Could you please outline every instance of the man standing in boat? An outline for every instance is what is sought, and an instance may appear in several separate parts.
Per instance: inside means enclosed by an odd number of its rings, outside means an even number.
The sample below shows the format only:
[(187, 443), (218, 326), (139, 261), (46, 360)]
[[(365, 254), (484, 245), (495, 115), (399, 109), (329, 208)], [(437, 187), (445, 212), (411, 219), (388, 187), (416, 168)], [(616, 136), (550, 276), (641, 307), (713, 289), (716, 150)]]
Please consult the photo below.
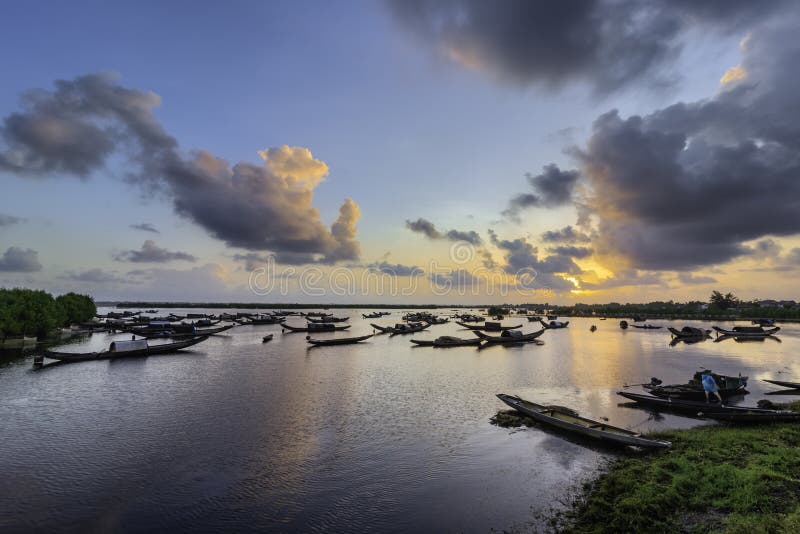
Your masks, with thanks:
[(710, 373), (703, 373), (702, 376), (702, 383), (706, 398), (706, 402), (709, 402), (709, 394), (715, 395), (719, 400), (721, 405), (723, 401), (722, 398), (718, 391), (718, 387), (713, 377)]

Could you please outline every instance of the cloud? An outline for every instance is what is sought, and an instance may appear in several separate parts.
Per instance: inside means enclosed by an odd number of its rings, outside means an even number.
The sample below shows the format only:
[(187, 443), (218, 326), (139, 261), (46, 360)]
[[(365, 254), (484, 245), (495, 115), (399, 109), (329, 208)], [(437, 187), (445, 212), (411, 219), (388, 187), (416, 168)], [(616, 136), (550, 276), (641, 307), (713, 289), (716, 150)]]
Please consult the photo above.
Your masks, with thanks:
[(797, 105), (800, 83), (795, 66), (800, 63), (800, 43), (796, 38), (795, 23), (755, 30), (744, 49), (743, 65), (749, 74), (745, 81), (724, 88), (710, 99), (689, 103), (678, 103), (645, 116), (621, 117), (615, 110), (601, 115), (594, 123), (593, 132), (586, 148), (575, 152), (581, 163), (590, 189), (586, 203), (597, 222), (597, 238), (592, 241), (597, 254), (632, 268), (651, 270), (687, 270), (725, 262), (755, 251), (743, 243), (767, 236), (786, 236), (800, 233), (800, 109)]
[(98, 268), (94, 268), (80, 273), (69, 272), (60, 277), (62, 279), (78, 282), (95, 284), (114, 283), (125, 283), (123, 284), (135, 283), (134, 281), (127, 278), (120, 277), (113, 272), (108, 272)]
[(19, 217), (4, 214), (0, 214), (0, 228), (15, 225), (25, 220)]
[(157, 94), (122, 87), (113, 75), (91, 74), (72, 79), (56, 81), (54, 91), (30, 91), (23, 96), (23, 110), (5, 117), (0, 130), (5, 146), (0, 145), (0, 169), (24, 176), (68, 175), (84, 178), (103, 168), (111, 155), (118, 152), (127, 155), (131, 163), (125, 178), (146, 192), (163, 195), (172, 200), (175, 212), (196, 223), (213, 236), (232, 246), (257, 251), (314, 255), (323, 263), (358, 258), (359, 248), (355, 236), (355, 225), (359, 215), (358, 206), (350, 199), (345, 200), (337, 220), (328, 230), (312, 202), (314, 191), (328, 173), (327, 164), (314, 158), (308, 148), (283, 146), (259, 151), (264, 161), (261, 165), (244, 162), (232, 165), (206, 151), (196, 151), (188, 155), (180, 152), (177, 141), (165, 132), (152, 110), (161, 103)]
[(453, 287), (457, 288), (474, 287), (480, 286), (481, 280), (470, 272), (464, 269), (454, 269), (446, 272), (430, 273), (429, 280), (436, 288), (440, 290)]
[(0, 258), (0, 272), (37, 272), (42, 270), (42, 266), (38, 258), (38, 252), (32, 249), (23, 249), (19, 247), (10, 246)]
[(715, 278), (708, 276), (696, 276), (687, 272), (683, 272), (678, 274), (677, 278), (681, 283), (689, 285), (696, 285), (714, 283), (719, 282)]
[(502, 240), (497, 237), (496, 233), (490, 230), (489, 233), (493, 244), (504, 252), (504, 259), (505, 263), (502, 267), (506, 273), (525, 281), (527, 289), (541, 288), (561, 292), (575, 289), (575, 285), (564, 277), (568, 275), (575, 276), (580, 275), (583, 271), (569, 256), (561, 254), (553, 254), (539, 259), (539, 249), (523, 238), (511, 240)]
[(525, 209), (533, 207), (545, 207), (550, 208), (562, 206), (571, 202), (573, 190), (580, 176), (579, 172), (574, 170), (563, 171), (556, 165), (552, 164), (544, 167), (542, 173), (538, 175), (526, 174), (526, 179), (535, 192), (517, 194), (510, 200), (508, 208), (501, 213), (506, 217), (518, 221), (520, 212)]
[(593, 250), (587, 247), (567, 246), (560, 246), (556, 247), (551, 247), (547, 249), (549, 253), (581, 259), (589, 257), (593, 254)]
[(606, 93), (635, 81), (666, 83), (662, 69), (679, 55), (685, 35), (692, 31), (727, 33), (741, 30), (744, 23), (752, 23), (770, 15), (784, 6), (785, 2), (756, 3), (745, 0), (722, 2), (697, 2), (689, 0), (656, 3), (639, 0), (582, 0), (567, 2), (537, 2), (525, 0), (506, 0), (500, 10), (494, 3), (481, 0), (391, 0), (389, 4), (395, 19), (419, 41), (440, 53), (444, 58), (473, 70), (485, 72), (504, 83), (515, 85), (534, 84), (551, 88), (575, 81), (585, 81), (599, 93)]
[(130, 228), (147, 232), (154, 233), (160, 233), (158, 229), (155, 228), (152, 224), (148, 223), (142, 223), (138, 224), (130, 224)]
[(653, 285), (666, 286), (666, 282), (659, 273), (647, 272), (643, 272), (633, 269), (625, 269), (617, 272), (614, 276), (595, 282), (590, 282), (582, 279), (581, 286), (584, 289), (599, 290), (616, 288), (630, 286), (644, 286)]
[(410, 266), (397, 263), (398, 264), (391, 264), (385, 261), (382, 261), (371, 264), (367, 266), (370, 270), (393, 276), (402, 277), (414, 277), (423, 275), (424, 273), (423, 269), (417, 266)]
[(406, 220), (405, 227), (414, 232), (422, 234), (431, 239), (446, 239), (452, 241), (465, 241), (474, 245), (480, 245), (482, 241), (478, 233), (474, 231), (467, 231), (451, 230), (444, 232), (439, 231), (433, 223), (423, 218), (418, 218), (416, 221)]
[(590, 236), (574, 230), (573, 226), (567, 226), (559, 230), (547, 231), (541, 234), (542, 241), (549, 243), (587, 243), (591, 241)]
[(183, 261), (195, 262), (197, 258), (189, 253), (177, 251), (170, 251), (164, 248), (158, 247), (154, 241), (150, 240), (146, 240), (143, 244), (140, 250), (128, 250), (115, 255), (114, 258), (118, 261), (124, 261), (138, 263), (163, 263), (180, 260)]
[(238, 253), (233, 255), (233, 259), (236, 261), (243, 262), (246, 270), (251, 271), (264, 266), (270, 262), (274, 257), (270, 255), (251, 252), (243, 254)]

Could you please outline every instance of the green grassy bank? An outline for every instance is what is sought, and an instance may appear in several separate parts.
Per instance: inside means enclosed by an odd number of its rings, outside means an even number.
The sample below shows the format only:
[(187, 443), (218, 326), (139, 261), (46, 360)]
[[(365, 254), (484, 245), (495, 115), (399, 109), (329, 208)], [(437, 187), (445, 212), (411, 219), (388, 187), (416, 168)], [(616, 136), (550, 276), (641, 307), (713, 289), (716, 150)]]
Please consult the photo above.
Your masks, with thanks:
[(783, 424), (779, 425), (736, 427), (716, 425), (685, 430), (658, 433), (657, 437), (672, 441), (674, 447), (661, 453), (639, 457), (625, 458), (614, 462), (608, 473), (586, 486), (586, 492), (573, 509), (558, 519), (564, 532), (584, 533), (617, 532), (716, 532), (739, 533), (770, 532), (800, 532), (800, 424)]

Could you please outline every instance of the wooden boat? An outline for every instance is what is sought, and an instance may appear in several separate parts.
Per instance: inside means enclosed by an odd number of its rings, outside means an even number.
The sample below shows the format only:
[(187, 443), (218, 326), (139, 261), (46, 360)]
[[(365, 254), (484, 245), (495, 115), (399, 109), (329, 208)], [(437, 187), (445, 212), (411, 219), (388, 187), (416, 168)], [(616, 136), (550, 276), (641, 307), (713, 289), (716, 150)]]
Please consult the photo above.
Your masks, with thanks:
[(632, 327), (639, 329), (645, 329), (650, 330), (659, 329), (663, 328), (663, 326), (655, 325), (648, 324), (640, 325), (633, 324)]
[(475, 346), (480, 344), (482, 340), (479, 338), (464, 339), (451, 336), (441, 336), (433, 340), (421, 340), (411, 339), (410, 341), (415, 344), (421, 346), (430, 346), (439, 348), (463, 346)]
[(751, 324), (758, 325), (764, 327), (771, 327), (775, 325), (775, 320), (773, 319), (756, 319), (751, 321)]
[(498, 322), (490, 322), (488, 321), (481, 325), (472, 325), (457, 321), (456, 324), (468, 329), (475, 331), (479, 330), (486, 331), (495, 331), (512, 330), (517, 329), (522, 327), (522, 324), (511, 326), (505, 326)]
[(429, 327), (431, 323), (398, 323), (393, 327), (384, 327), (370, 322), (371, 326), (382, 333), (388, 333), (393, 335), (400, 334), (407, 334), (421, 331)]
[(770, 340), (778, 343), (782, 343), (781, 339), (773, 335), (757, 336), (748, 336), (730, 335), (724, 334), (726, 335), (719, 335), (714, 339), (714, 343), (719, 343), (731, 339), (738, 343), (762, 343), (767, 340)]
[(720, 334), (736, 337), (761, 337), (773, 335), (779, 331), (781, 327), (776, 327), (765, 329), (760, 326), (751, 327), (743, 326), (736, 326), (731, 329), (726, 329), (716, 326), (711, 327)]
[(569, 321), (563, 322), (552, 320), (548, 322), (542, 321), (540, 319), (540, 323), (544, 326), (545, 329), (558, 329), (565, 328), (569, 325)]
[(268, 342), (272, 340), (274, 336), (275, 335), (271, 333), (267, 335), (265, 335), (262, 339), (262, 343), (264, 343)]
[(797, 382), (781, 381), (782, 380), (762, 379), (766, 382), (783, 387), (793, 389), (800, 389), (800, 383)]
[(547, 315), (547, 319), (550, 320), (555, 320), (559, 317), (556, 315)]
[(334, 323), (308, 323), (306, 327), (297, 327), (283, 323), (281, 325), (282, 329), (286, 329), (292, 332), (317, 332), (338, 331), (348, 329), (351, 325), (336, 326)]
[(251, 318), (247, 321), (241, 323), (244, 324), (258, 325), (275, 324), (282, 324), (286, 319), (285, 317), (273, 316), (256, 316)]
[(147, 339), (170, 338), (187, 337), (206, 336), (215, 335), (228, 330), (237, 325), (233, 324), (213, 328), (195, 329), (191, 332), (174, 332), (170, 330), (144, 335)]
[(717, 402), (703, 402), (669, 398), (663, 398), (640, 394), (618, 391), (618, 395), (648, 407), (652, 408), (689, 414), (702, 417), (731, 422), (750, 423), (789, 421), (800, 420), (800, 412), (785, 410), (776, 410), (753, 407), (733, 406), (724, 405)]
[[(480, 316), (469, 314), (463, 314), (459, 315), (455, 315), (453, 318), (461, 319), (459, 320), (463, 323), (470, 322), (484, 322), (485, 318)], [(460, 324), (462, 323), (457, 323)]]
[(505, 330), (498, 336), (491, 336), (479, 331), (472, 332), (480, 339), (489, 343), (518, 343), (529, 342), (534, 340), (542, 335), (546, 329), (541, 329), (541, 330), (527, 334), (523, 334), (520, 330)]
[(609, 444), (647, 448), (662, 448), (671, 447), (671, 442), (646, 438), (636, 432), (610, 425), (604, 422), (581, 417), (573, 411), (561, 407), (540, 405), (517, 397), (500, 393), (496, 395), (500, 400), (521, 414), (528, 416), (541, 423), (590, 438), (596, 439)]
[(535, 315), (529, 315), (531, 316), (527, 316), (528, 323), (529, 322), (538, 322), (542, 320), (541, 316)]
[(366, 319), (370, 319), (383, 317), (381, 312), (373, 312), (375, 313), (366, 314), (362, 314), (362, 317)]
[(597, 329), (596, 325), (591, 325), (590, 330), (591, 332), (595, 332)]
[(321, 346), (338, 345), (359, 343), (360, 342), (373, 337), (374, 334), (371, 334), (362, 336), (345, 338), (335, 338), (323, 340), (312, 339), (309, 335), (306, 339), (308, 343), (314, 346)]
[(350, 317), (335, 317), (332, 316), (319, 319), (307, 317), (307, 321), (314, 323), (335, 323), (346, 322)]
[(704, 389), (702, 385), (702, 374), (710, 373), (717, 385), (719, 394), (723, 399), (732, 396), (746, 394), (747, 376), (731, 376), (721, 375), (708, 371), (702, 371), (696, 373), (688, 383), (684, 384), (680, 384), (662, 385), (659, 383), (646, 384), (642, 386), (653, 395), (661, 397), (670, 397), (685, 400), (697, 400), (704, 401), (706, 397)]
[(676, 338), (704, 338), (708, 337), (712, 330), (704, 330), (704, 329), (687, 326), (685, 326), (680, 330), (675, 329), (677, 328), (671, 327), (667, 327), (668, 331)]
[(155, 345), (149, 345), (147, 340), (138, 340), (116, 341), (111, 343), (109, 349), (105, 351), (85, 353), (77, 353), (54, 351), (45, 351), (44, 356), (48, 358), (67, 362), (71, 362), (129, 357), (138, 357), (170, 353), (184, 349), (206, 340), (209, 336), (199, 336), (186, 340), (170, 343)]
[(623, 329), (623, 330), (628, 328), (629, 327), (629, 323), (625, 320), (621, 320), (619, 324), (620, 328)]

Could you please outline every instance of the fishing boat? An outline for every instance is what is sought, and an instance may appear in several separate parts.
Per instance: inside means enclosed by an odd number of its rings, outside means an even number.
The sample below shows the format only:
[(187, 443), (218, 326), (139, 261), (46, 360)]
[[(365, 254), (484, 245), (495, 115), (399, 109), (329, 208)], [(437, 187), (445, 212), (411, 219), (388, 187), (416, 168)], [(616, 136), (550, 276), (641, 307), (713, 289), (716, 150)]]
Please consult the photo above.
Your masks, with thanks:
[(386, 333), (394, 335), (399, 334), (407, 334), (421, 331), (429, 327), (431, 323), (398, 323), (391, 327), (384, 327), (370, 322), (371, 326), (382, 333)]
[(274, 336), (275, 335), (271, 333), (267, 335), (265, 335), (262, 339), (262, 343), (264, 343), (268, 342), (272, 340)]
[(800, 383), (797, 382), (781, 381), (782, 380), (762, 379), (766, 382), (779, 386), (792, 389), (800, 389)]
[(561, 322), (562, 321), (551, 320), (547, 322), (539, 320), (545, 329), (558, 329), (565, 328), (569, 325), (569, 321)]
[(528, 322), (538, 322), (542, 320), (541, 316), (535, 315), (528, 315), (527, 318)]
[(682, 384), (661, 385), (661, 381), (653, 381), (649, 384), (643, 384), (643, 387), (653, 395), (661, 397), (669, 397), (686, 400), (705, 400), (706, 396), (705, 391), (702, 385), (702, 375), (708, 373), (713, 377), (717, 385), (719, 394), (723, 399), (732, 396), (746, 394), (748, 376), (732, 376), (720, 375), (707, 370), (695, 373), (693, 377), (688, 383)]
[(629, 327), (629, 323), (625, 320), (621, 320), (619, 324), (620, 328), (624, 330), (628, 328)]
[(108, 350), (99, 352), (79, 353), (52, 351), (48, 350), (43, 354), (47, 358), (69, 362), (119, 358), (124, 357), (135, 357), (155, 355), (175, 352), (197, 344), (208, 339), (208, 336), (199, 336), (186, 340), (170, 343), (154, 345), (149, 345), (147, 339), (118, 341), (111, 342)]
[(546, 406), (527, 401), (517, 396), (502, 394), (496, 394), (500, 400), (521, 414), (528, 416), (541, 423), (606, 443), (625, 446), (634, 446), (644, 448), (662, 448), (671, 447), (671, 442), (647, 438), (636, 432), (610, 425), (604, 422), (581, 417), (575, 412), (566, 408), (555, 406)]
[(480, 344), (482, 340), (479, 338), (464, 339), (451, 336), (441, 336), (433, 340), (423, 340), (411, 339), (410, 341), (415, 344), (421, 346), (429, 346), (441, 348), (447, 347), (468, 346), (475, 346)]
[(708, 337), (712, 330), (705, 330), (700, 328), (685, 326), (680, 330), (675, 329), (677, 328), (671, 327), (667, 328), (670, 333), (676, 338), (704, 338)]
[(659, 329), (664, 328), (662, 327), (664, 326), (647, 324), (639, 325), (634, 324), (630, 326), (634, 327), (632, 328), (651, 330)]
[(306, 327), (300, 327), (294, 326), (284, 323), (281, 324), (282, 329), (286, 329), (292, 332), (317, 332), (338, 331), (348, 329), (352, 325), (346, 325), (338, 326), (332, 323), (308, 323)]
[(486, 331), (495, 331), (512, 330), (517, 329), (522, 327), (522, 324), (511, 326), (505, 326), (498, 322), (490, 322), (488, 321), (481, 325), (472, 325), (457, 321), (456, 324), (468, 329), (475, 331), (479, 330)]
[(771, 327), (775, 325), (775, 320), (773, 319), (755, 319), (751, 321), (752, 324), (757, 325), (764, 327)]
[(595, 332), (597, 329), (596, 325), (591, 325), (590, 330), (591, 332)]
[(255, 316), (251, 318), (247, 321), (241, 323), (244, 324), (258, 325), (277, 324), (281, 324), (287, 319), (282, 316), (267, 315), (265, 316)]
[(757, 336), (750, 336), (730, 335), (724, 334), (726, 335), (719, 335), (714, 339), (714, 343), (719, 343), (731, 339), (738, 343), (762, 343), (769, 340), (779, 343), (783, 343), (781, 339), (773, 335)]
[(733, 406), (725, 405), (718, 402), (706, 402), (669, 398), (663, 398), (640, 394), (618, 391), (617, 394), (644, 406), (652, 408), (689, 414), (700, 417), (731, 422), (749, 423), (768, 422), (791, 421), (800, 420), (800, 412), (788, 410), (778, 410), (753, 407)]
[(382, 312), (373, 312), (375, 313), (363, 314), (362, 313), (362, 317), (366, 319), (370, 319), (379, 318), (383, 316), (385, 314)]
[(547, 319), (550, 320), (555, 320), (559, 317), (556, 315), (547, 315)]
[(362, 336), (345, 338), (336, 338), (323, 340), (313, 339), (309, 336), (305, 337), (308, 343), (314, 346), (324, 346), (337, 345), (352, 344), (361, 342), (372, 337), (375, 334), (370, 334)]
[(215, 335), (228, 330), (237, 325), (233, 324), (219, 327), (199, 329), (195, 329), (191, 332), (175, 332), (170, 330), (166, 330), (161, 332), (152, 333), (143, 335), (148, 339), (169, 338), (205, 336)]
[(461, 322), (484, 322), (486, 318), (471, 314), (463, 314), (459, 315), (457, 314), (452, 317), (455, 318), (460, 319)]
[(346, 322), (350, 317), (335, 317), (332, 316), (319, 319), (307, 317), (307, 321), (314, 323), (335, 323)]
[(711, 327), (720, 334), (738, 337), (761, 337), (773, 335), (779, 331), (781, 327), (776, 327), (765, 329), (760, 326), (736, 326), (731, 329), (726, 329), (716, 326)]
[(523, 334), (520, 330), (505, 330), (501, 332), (500, 336), (491, 336), (479, 331), (472, 332), (480, 339), (489, 343), (501, 343), (505, 344), (510, 343), (520, 343), (533, 341), (542, 335), (546, 329), (541, 329), (541, 330), (527, 334)]

